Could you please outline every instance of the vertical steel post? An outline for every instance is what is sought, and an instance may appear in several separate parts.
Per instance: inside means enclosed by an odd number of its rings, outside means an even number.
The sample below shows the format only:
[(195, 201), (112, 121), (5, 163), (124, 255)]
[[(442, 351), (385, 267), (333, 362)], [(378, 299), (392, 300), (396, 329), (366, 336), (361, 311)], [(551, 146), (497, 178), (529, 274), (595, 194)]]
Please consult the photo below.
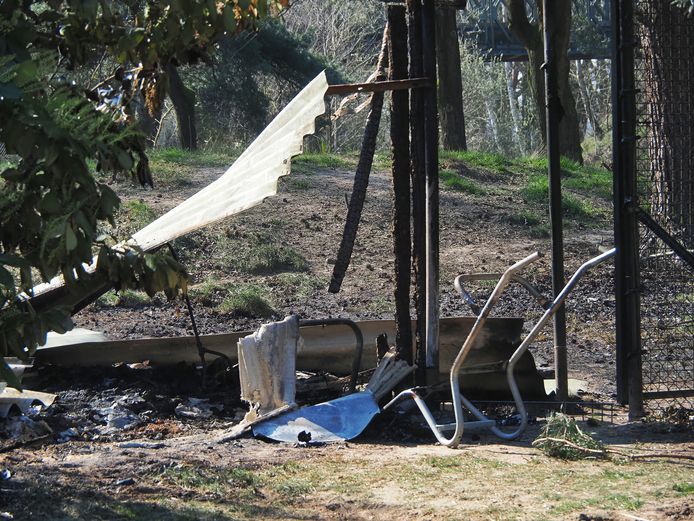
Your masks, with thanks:
[(632, 419), (643, 415), (643, 397), (640, 322), (639, 228), (635, 210), (638, 195), (636, 169), (636, 101), (634, 48), (636, 44), (634, 33), (633, 0), (612, 0), (612, 26), (613, 32), (612, 55), (612, 69), (614, 216), (614, 233), (617, 252), (615, 263), (616, 335), (616, 363), (617, 399), (622, 403), (629, 403), (629, 414)]
[[(556, 298), (565, 285), (563, 247), (563, 232), (559, 138), (559, 122), (562, 112), (558, 89), (557, 68), (554, 52), (556, 37), (554, 8), (557, 0), (543, 0), (544, 38), (544, 65), (546, 92), (546, 139), (548, 163), (549, 189), (549, 203), (552, 245), (552, 276), (553, 294)], [(556, 393), (558, 401), (566, 401), (568, 397), (568, 383), (565, 306), (561, 305), (554, 317), (554, 344)]]
[(437, 112), (436, 71), (435, 12), (434, 0), (424, 0), (422, 10), (422, 33), (423, 73), (425, 77), (432, 79), (432, 86), (426, 89), (424, 96), (424, 116), (425, 152), (424, 157), (426, 181), (426, 266), (427, 284), (426, 307), (427, 314), (426, 327), (426, 362), (428, 383), (435, 383), (438, 377), (439, 349), (439, 196), (438, 169), (438, 116)]

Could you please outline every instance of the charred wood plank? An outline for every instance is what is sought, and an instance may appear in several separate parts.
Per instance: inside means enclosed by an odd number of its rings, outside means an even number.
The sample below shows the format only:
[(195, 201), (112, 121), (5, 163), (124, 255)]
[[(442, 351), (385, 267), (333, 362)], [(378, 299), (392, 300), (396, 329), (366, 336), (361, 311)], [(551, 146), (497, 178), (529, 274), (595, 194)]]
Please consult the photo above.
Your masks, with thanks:
[[(409, 93), (405, 91), (392, 91), (390, 130), (392, 155), (393, 209), (393, 234), (395, 289), (394, 287), (396, 332), (395, 341), (396, 349), (401, 358), (411, 366), (413, 362), (412, 343), (412, 333), (410, 313), (411, 249), (410, 218), (410, 169), (409, 146)], [(404, 6), (390, 5), (387, 9), (387, 16), (390, 35), (389, 40), (389, 80), (397, 80), (408, 77), (408, 58), (406, 12)]]
[[(332, 293), (338, 293), (350, 262), (360, 220), (376, 147), (384, 98), (383, 92), (374, 92), (371, 102), (370, 110), (367, 118), (358, 165), (355, 174), (353, 189), (349, 204), (343, 235), (336, 259), (328, 291)], [(376, 80), (385, 79), (385, 69), (388, 60), (387, 45), (388, 27), (384, 31), (381, 48), (379, 55), (376, 74)]]

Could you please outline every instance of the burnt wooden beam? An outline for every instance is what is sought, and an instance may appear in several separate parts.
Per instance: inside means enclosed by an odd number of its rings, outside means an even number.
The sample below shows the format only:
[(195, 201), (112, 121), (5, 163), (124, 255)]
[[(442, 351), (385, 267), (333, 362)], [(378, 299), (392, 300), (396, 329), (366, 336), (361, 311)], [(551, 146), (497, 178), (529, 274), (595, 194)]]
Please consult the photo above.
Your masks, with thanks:
[[(409, 146), (409, 94), (407, 90), (392, 91), (390, 132), (392, 157), (393, 210), (392, 224), (395, 286), (394, 290), (395, 304), (395, 342), (397, 354), (411, 366), (413, 362), (410, 307), (411, 253), (410, 214), (410, 169)], [(389, 54), (389, 80), (398, 81), (408, 77), (407, 27), (405, 6), (400, 5), (388, 5), (387, 16), (389, 32), (388, 44)]]
[[(412, 259), (414, 275), (415, 341), (415, 361), (417, 368), (415, 375), (415, 385), (426, 386), (426, 246), (425, 242), (426, 226), (426, 181), (424, 167), (424, 102), (422, 90), (412, 90), (410, 97), (410, 130), (411, 138), (410, 145), (411, 167), (413, 244)], [(407, 0), (409, 68), (410, 77), (419, 77), (423, 76), (422, 48), (421, 0)]]
[[(332, 293), (338, 293), (350, 263), (354, 245), (360, 221), (374, 156), (376, 148), (384, 98), (384, 92), (374, 92), (370, 104), (370, 110), (367, 117), (359, 160), (356, 171), (341, 243), (337, 255), (328, 291)], [(388, 27), (384, 31), (375, 77), (377, 81), (385, 79), (385, 68), (388, 64)]]
[(428, 88), (434, 83), (428, 78), (413, 78), (411, 79), (403, 79), (350, 84), (340, 84), (330, 85), (326, 92), (326, 96), (339, 95), (343, 95), (357, 93), (396, 91), (402, 90)]

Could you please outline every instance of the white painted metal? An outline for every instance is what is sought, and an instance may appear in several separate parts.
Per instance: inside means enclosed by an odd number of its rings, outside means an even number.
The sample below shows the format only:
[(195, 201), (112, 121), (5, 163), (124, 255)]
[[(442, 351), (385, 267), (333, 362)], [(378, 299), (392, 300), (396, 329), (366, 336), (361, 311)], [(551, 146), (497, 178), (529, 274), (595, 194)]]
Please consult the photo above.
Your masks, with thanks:
[[(140, 246), (145, 250), (152, 250), (178, 237), (257, 205), (266, 198), (276, 194), (279, 178), (290, 173), (291, 158), (301, 153), (303, 148), (303, 137), (315, 132), (315, 119), (326, 111), (324, 99), (328, 86), (326, 75), (322, 72), (287, 105), (221, 177), (135, 234), (129, 242)], [(33, 288), (33, 295), (37, 296), (60, 288), (65, 284), (61, 276)], [(96, 258), (85, 269), (89, 272), (95, 272)]]
[(276, 194), (279, 178), (290, 173), (291, 157), (300, 154), (303, 148), (303, 136), (314, 133), (316, 117), (325, 112), (324, 96), (329, 84), (323, 71), (297, 95), (275, 118), (247, 149), (221, 177), (193, 196), (134, 235), (131, 240), (146, 250), (150, 250), (192, 231), (240, 212), (258, 204), (268, 197)]

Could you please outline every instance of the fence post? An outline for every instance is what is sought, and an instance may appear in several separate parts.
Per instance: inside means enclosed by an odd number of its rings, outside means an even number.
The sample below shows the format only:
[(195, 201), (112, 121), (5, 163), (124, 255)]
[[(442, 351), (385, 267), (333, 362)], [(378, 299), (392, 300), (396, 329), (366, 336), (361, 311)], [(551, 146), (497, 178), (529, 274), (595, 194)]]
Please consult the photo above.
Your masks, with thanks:
[(616, 337), (616, 364), (617, 398), (620, 403), (629, 403), (629, 416), (634, 419), (643, 415), (643, 391), (641, 361), (640, 287), (639, 258), (639, 227), (636, 215), (638, 200), (636, 168), (636, 93), (634, 73), (634, 50), (636, 43), (634, 32), (634, 0), (613, 0), (612, 5), (613, 38), (612, 43), (613, 154), (614, 202), (614, 233), (617, 250), (615, 261)]

